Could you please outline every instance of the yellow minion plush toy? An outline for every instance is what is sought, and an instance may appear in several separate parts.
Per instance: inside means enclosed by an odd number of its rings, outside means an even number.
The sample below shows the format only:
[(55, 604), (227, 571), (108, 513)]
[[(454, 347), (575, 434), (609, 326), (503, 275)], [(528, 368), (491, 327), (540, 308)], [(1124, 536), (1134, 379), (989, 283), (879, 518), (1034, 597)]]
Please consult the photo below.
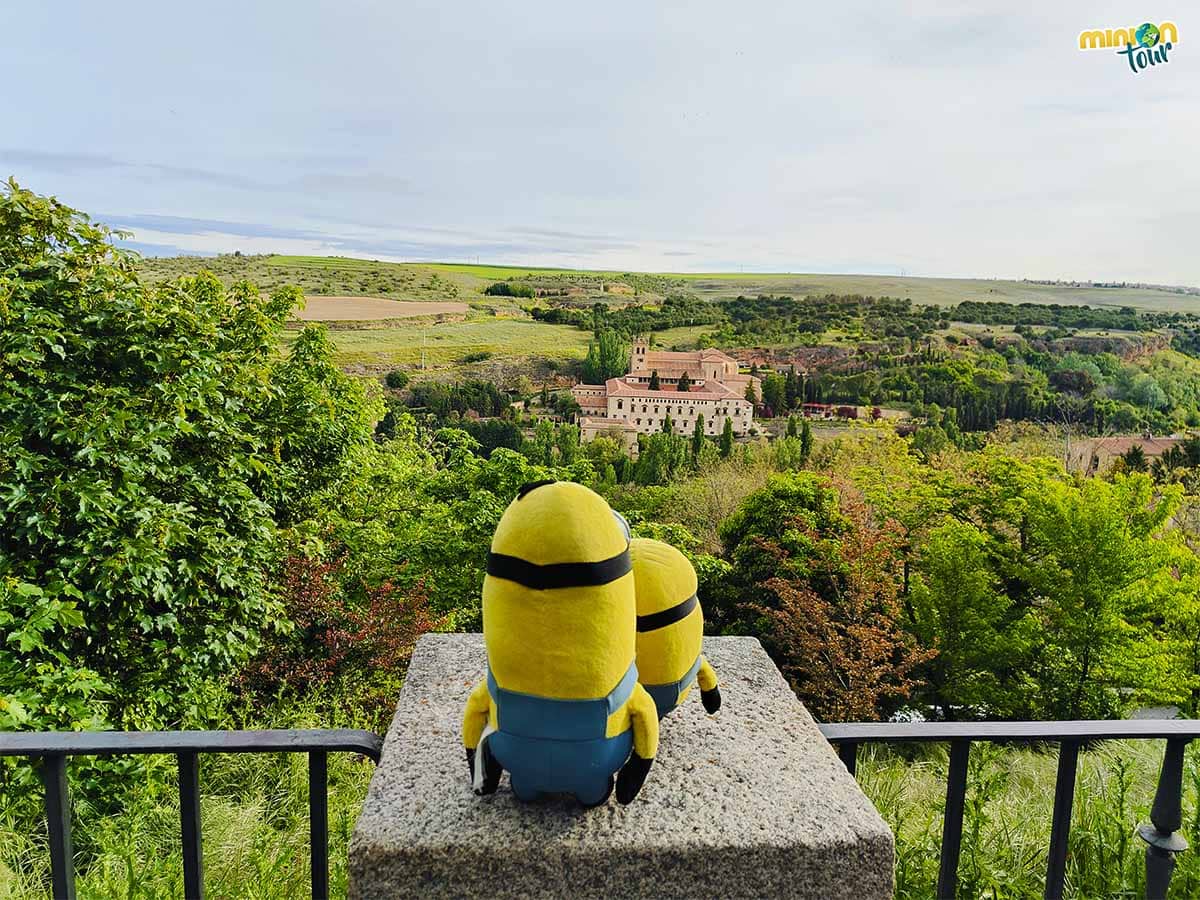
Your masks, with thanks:
[(715, 713), (720, 707), (721, 699), (715, 672), (702, 653), (703, 615), (697, 598), (697, 577), (693, 566), (679, 550), (660, 541), (638, 538), (630, 543), (636, 591), (637, 619), (636, 658), (640, 681), (654, 700), (660, 719), (686, 699), (694, 680), (699, 683), (702, 703), (709, 714)]
[(523, 487), (503, 515), (492, 540), (483, 590), (483, 629), (488, 658), (488, 674), (469, 697), (463, 720), (463, 739), (477, 794), (494, 793), (502, 771), (508, 770), (513, 793), (524, 802), (545, 793), (571, 793), (585, 806), (604, 804), (612, 791), (616, 772), (617, 801), (628, 804), (640, 790), (657, 750), (658, 724), (654, 702), (639, 683), (636, 663), (636, 604), (628, 535), (603, 498), (581, 485), (565, 482), (541, 482)]

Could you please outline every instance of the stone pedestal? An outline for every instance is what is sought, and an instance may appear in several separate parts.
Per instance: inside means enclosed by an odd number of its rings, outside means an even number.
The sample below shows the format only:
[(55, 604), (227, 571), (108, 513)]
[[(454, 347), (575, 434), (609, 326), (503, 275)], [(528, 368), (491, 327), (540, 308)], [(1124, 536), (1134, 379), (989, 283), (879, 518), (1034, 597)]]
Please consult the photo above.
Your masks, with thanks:
[(658, 757), (639, 796), (626, 808), (615, 802), (586, 811), (567, 798), (527, 805), (516, 802), (504, 778), (497, 793), (483, 798), (473, 795), (458, 733), (466, 696), (486, 669), (482, 635), (427, 635), (419, 642), (350, 847), (351, 898), (446, 897), (793, 897), (864, 900), (892, 897), (894, 847), (889, 829), (856, 784), (754, 638), (705, 638), (704, 650), (719, 675), (724, 706), (715, 717), (705, 715), (697, 690), (663, 722)]

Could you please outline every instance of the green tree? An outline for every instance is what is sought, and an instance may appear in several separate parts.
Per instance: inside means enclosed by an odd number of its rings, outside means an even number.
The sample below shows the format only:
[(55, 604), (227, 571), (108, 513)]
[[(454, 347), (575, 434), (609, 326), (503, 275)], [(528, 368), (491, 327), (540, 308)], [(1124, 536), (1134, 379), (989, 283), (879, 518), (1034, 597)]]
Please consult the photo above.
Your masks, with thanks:
[(685, 392), (689, 391), (692, 384), (692, 381), (686, 371), (681, 374), (681, 375), (678, 381), (677, 390), (681, 392)]
[(659, 376), (657, 370), (653, 370), (651, 373), (648, 386), (650, 390), (660, 390), (661, 386)]
[(641, 436), (638, 459), (634, 466), (634, 482), (643, 485), (660, 485), (669, 484), (688, 463), (689, 455), (689, 441), (681, 435), (660, 432)]
[(572, 465), (579, 456), (580, 442), (580, 432), (577, 426), (570, 424), (560, 424), (555, 430), (555, 445), (558, 452), (558, 461), (560, 465), (567, 466)]
[(548, 466), (554, 465), (555, 431), (553, 423), (548, 419), (537, 419), (532, 438), (528, 444), (526, 455), (535, 465)]
[(755, 408), (758, 406), (759, 398), (755, 390), (753, 382), (747, 384), (744, 394), (744, 398)]
[(794, 409), (801, 398), (801, 390), (800, 381), (795, 369), (795, 365), (790, 365), (785, 380), (785, 385), (784, 398), (787, 409)]
[(811, 456), (814, 441), (811, 426), (807, 418), (803, 420), (800, 434), (801, 454), (801, 465), (807, 464)]
[(1147, 472), (1149, 467), (1143, 448), (1139, 445), (1135, 444), (1122, 454), (1122, 459), (1126, 468), (1130, 472)]
[(786, 432), (786, 436), (790, 438), (794, 438), (798, 437), (797, 421), (795, 416), (793, 415), (788, 417)]
[(1001, 579), (990, 559), (988, 535), (971, 524), (949, 518), (922, 542), (909, 588), (907, 625), (923, 646), (937, 648), (937, 654), (923, 665), (920, 674), (926, 685), (918, 696), (938, 708), (947, 719), (1013, 716), (1021, 707), (1021, 692), (1028, 689), (1024, 671), (1033, 639), (1033, 620), (1003, 590)]
[(663, 433), (672, 434), (674, 431), (674, 423), (669, 411), (664, 416), (661, 426), (661, 430)]
[(785, 408), (785, 392), (786, 382), (784, 377), (775, 373), (770, 373), (762, 380), (762, 401), (764, 406), (769, 409), (770, 415), (775, 416), (780, 414)]
[[(246, 282), (227, 290), (207, 273), (150, 288), (138, 279), (131, 256), (113, 248), (108, 230), (52, 199), (38, 197), (11, 182), (0, 195), (0, 518), (0, 577), (57, 607), (55, 630), (43, 633), (48, 645), (105, 684), (114, 726), (166, 724), (193, 710), (216, 680), (238, 666), (254, 650), (260, 630), (277, 620), (280, 611), (267, 582), (278, 551), (277, 515), (290, 519), (312, 508), (313, 494), (326, 490), (351, 468), (347, 459), (370, 443), (361, 392), (327, 369), (323, 333), (307, 331), (292, 360), (281, 362), (276, 352), (284, 323), (301, 298), (295, 289), (279, 289), (268, 299)], [(43, 697), (42, 709), (69, 708)]]
[(1023, 570), (1037, 603), (1039, 647), (1033, 653), (1042, 715), (1052, 718), (1070, 719), (1119, 716), (1130, 703), (1170, 701), (1174, 686), (1162, 677), (1166, 650), (1154, 624), (1159, 610), (1170, 607), (1180, 589), (1172, 571), (1171, 544), (1161, 533), (1183, 498), (1177, 486), (1169, 486), (1156, 497), (1152, 480), (1143, 474), (1116, 477), (1113, 482), (1087, 478), (1081, 485), (1057, 479), (1040, 479), (1026, 495), (1028, 528)]
[(623, 343), (617, 332), (611, 329), (597, 331), (594, 338), (589, 344), (588, 352), (583, 365), (583, 378), (586, 383), (601, 384), (610, 378), (627, 373), (629, 358), (628, 346)]
[(734, 445), (734, 435), (732, 419), (726, 416), (724, 423), (720, 440), (720, 454), (722, 458), (728, 458), (732, 453)]
[(704, 428), (704, 417), (701, 413), (697, 418), (693, 430), (691, 441), (691, 456), (694, 464), (698, 460), (705, 441)]

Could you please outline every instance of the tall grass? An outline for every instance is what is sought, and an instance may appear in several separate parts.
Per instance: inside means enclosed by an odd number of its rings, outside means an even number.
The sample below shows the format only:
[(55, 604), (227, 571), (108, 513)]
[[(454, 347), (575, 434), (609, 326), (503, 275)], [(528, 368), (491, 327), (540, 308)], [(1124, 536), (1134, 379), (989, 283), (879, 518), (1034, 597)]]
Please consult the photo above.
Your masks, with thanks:
[[(235, 755), (203, 754), (201, 774), (205, 883), (209, 897), (302, 898), (309, 896), (307, 761), (305, 754)], [(182, 895), (179, 807), (172, 756), (141, 757), (111, 782), (111, 791), (96, 791), (106, 783), (80, 763), (72, 766), (77, 877), (80, 898), (152, 898)], [(996, 900), (1042, 896), (1057, 762), (1053, 746), (1047, 752), (976, 744), (970, 756), (958, 896)], [(1148, 818), (1163, 753), (1162, 741), (1125, 741), (1100, 744), (1080, 753), (1066, 880), (1068, 898), (1141, 898), (1144, 891), (1144, 846), (1133, 829)], [(944, 747), (895, 748), (874, 745), (860, 750), (858, 781), (896, 834), (896, 897), (900, 900), (932, 898), (937, 877), (948, 761)], [(31, 804), (9, 804), (0, 814), (0, 900), (48, 896), (49, 864), (40, 816)], [(329, 759), (331, 896), (346, 896), (348, 843), (373, 769), (369, 761), (339, 753)], [(1200, 839), (1200, 752), (1189, 751), (1185, 759), (1184, 832), (1191, 840)], [(1178, 856), (1171, 897), (1200, 897), (1200, 854), (1190, 851)], [(355, 724), (311, 712), (271, 723), (277, 728)]]
[[(310, 896), (307, 755), (299, 754), (202, 754), (200, 771), (204, 880), (207, 896), (249, 898), (306, 898)], [(154, 898), (183, 896), (179, 801), (173, 756), (148, 756), (126, 759), (121, 775), (78, 759), (69, 768), (74, 803), (73, 830), (78, 895), (82, 898)], [(49, 897), (49, 864), (44, 827), (34, 802), (6, 803), (0, 813), (0, 900)], [(329, 832), (331, 897), (346, 896), (347, 848), (374, 766), (366, 759), (346, 754), (329, 755)], [(344, 721), (333, 722), (311, 709), (254, 727), (310, 727), (355, 725)], [(231, 719), (227, 728), (241, 727)]]
[[(959, 875), (959, 896), (967, 898), (1030, 898), (1042, 896), (1051, 822), (1057, 759), (1053, 746), (1046, 752), (977, 744), (971, 748)], [(1106, 742), (1080, 753), (1066, 876), (1066, 896), (1077, 898), (1141, 898), (1144, 891), (1144, 845), (1134, 832), (1137, 824), (1148, 820), (1164, 749), (1161, 741)], [(871, 747), (860, 750), (858, 781), (896, 834), (896, 897), (905, 900), (933, 897), (937, 877), (948, 762), (946, 749), (931, 746), (910, 752), (884, 747)], [(1200, 756), (1190, 750), (1185, 760), (1184, 831), (1190, 838), (1200, 837)], [(1180, 855), (1172, 883), (1171, 897), (1200, 897), (1200, 856), (1190, 851)]]

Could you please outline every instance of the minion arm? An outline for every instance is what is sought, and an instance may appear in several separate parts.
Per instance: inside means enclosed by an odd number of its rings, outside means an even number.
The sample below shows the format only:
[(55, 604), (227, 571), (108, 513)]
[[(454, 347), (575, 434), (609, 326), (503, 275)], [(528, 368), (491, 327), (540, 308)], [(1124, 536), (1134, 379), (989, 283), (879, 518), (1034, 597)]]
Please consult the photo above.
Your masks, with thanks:
[(468, 750), (472, 751), (478, 746), (481, 735), (489, 720), (491, 699), (489, 694), (486, 680), (482, 680), (473, 690), (469, 696), (463, 718), (462, 731), (463, 744)]
[(629, 701), (633, 739), (633, 751), (618, 775), (616, 789), (618, 802), (628, 804), (635, 798), (646, 778), (657, 752), (659, 724), (656, 707), (653, 700), (641, 684), (637, 684)]
[(713, 714), (719, 710), (721, 703), (721, 698), (718, 686), (718, 681), (715, 671), (705, 657), (701, 655), (699, 669), (697, 673), (697, 681), (701, 691), (701, 699), (705, 709), (708, 713)]

